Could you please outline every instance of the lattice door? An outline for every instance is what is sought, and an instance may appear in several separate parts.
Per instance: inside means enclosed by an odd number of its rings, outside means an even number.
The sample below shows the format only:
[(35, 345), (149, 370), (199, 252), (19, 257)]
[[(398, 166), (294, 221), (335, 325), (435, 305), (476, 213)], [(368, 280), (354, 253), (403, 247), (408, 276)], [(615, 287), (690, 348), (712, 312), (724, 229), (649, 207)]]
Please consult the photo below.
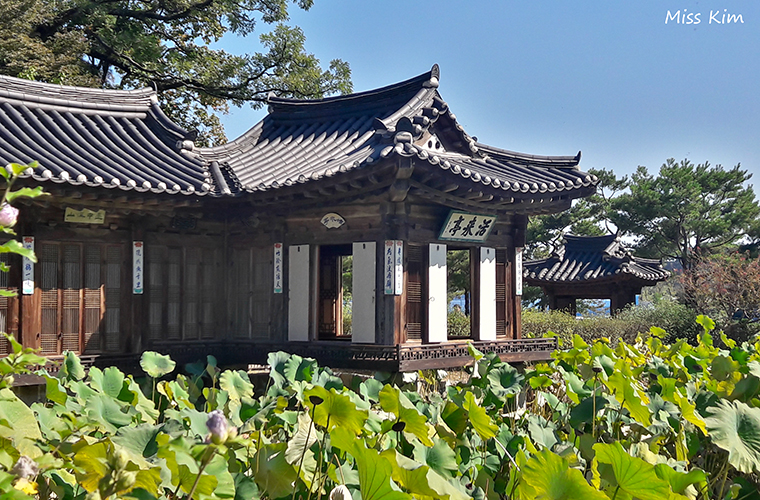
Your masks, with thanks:
[(425, 266), (426, 268), (424, 247), (416, 245), (408, 245), (407, 252), (407, 271), (406, 294), (407, 298), (406, 311), (406, 332), (408, 341), (422, 341), (425, 324), (426, 309), (425, 309), (423, 281), (425, 277)]
[(270, 308), (273, 285), (273, 257), (271, 247), (265, 247), (252, 249), (252, 269), (251, 300), (250, 304), (251, 310), (252, 337), (261, 340), (269, 340), (269, 321), (271, 316), (271, 312)]
[(40, 272), (39, 281), (41, 300), (41, 315), (40, 346), (42, 354), (56, 354), (60, 353), (59, 339), (60, 325), (59, 313), (60, 309), (58, 277), (59, 261), (59, 245), (46, 243), (41, 245), (38, 254)]
[(337, 320), (340, 316), (338, 309), (339, 305), (340, 284), (340, 270), (338, 264), (340, 260), (334, 253), (320, 250), (319, 283), (319, 333), (327, 337), (331, 337), (339, 334)]
[(496, 253), (496, 332), (497, 338), (506, 337), (509, 333), (509, 324), (507, 312), (507, 273), (508, 269), (507, 260), (507, 253), (505, 249), (498, 249)]
[(216, 311), (218, 307), (221, 292), (218, 286), (221, 280), (219, 276), (221, 268), (220, 255), (220, 251), (216, 249), (203, 249), (202, 253), (203, 257), (201, 262), (199, 272), (199, 287), (201, 295), (200, 304), (200, 325), (202, 338), (207, 339), (212, 339), (217, 336)]
[(233, 260), (231, 282), (231, 303), (232, 307), (231, 322), (232, 333), (234, 337), (245, 339), (250, 338), (252, 321), (251, 316), (251, 299), (250, 295), (251, 265), (251, 253), (250, 249), (235, 249), (233, 252)]

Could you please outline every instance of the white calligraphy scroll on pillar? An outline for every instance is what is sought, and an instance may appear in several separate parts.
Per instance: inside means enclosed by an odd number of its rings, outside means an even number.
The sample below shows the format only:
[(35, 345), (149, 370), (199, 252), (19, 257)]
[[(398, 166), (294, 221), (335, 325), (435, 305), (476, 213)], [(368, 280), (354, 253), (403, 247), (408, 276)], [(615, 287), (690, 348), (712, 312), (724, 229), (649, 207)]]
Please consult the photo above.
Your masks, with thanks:
[(133, 241), (133, 294), (143, 294), (144, 286), (144, 245), (142, 241)]
[(283, 292), (283, 243), (274, 243), (274, 257), (273, 261), (274, 281), (274, 293), (279, 294)]
[(521, 296), (523, 292), (523, 269), (522, 260), (523, 248), (517, 247), (515, 250), (515, 293), (517, 296)]
[(399, 240), (395, 240), (394, 243), (394, 274), (395, 272), (394, 281), (395, 281), (394, 290), (394, 295), (403, 295), (403, 289), (404, 280), (403, 269), (403, 241)]
[(383, 258), (384, 262), (384, 276), (383, 280), (384, 284), (384, 295), (394, 295), (395, 291), (395, 244), (394, 240), (386, 240), (384, 247), (384, 254)]
[[(29, 295), (33, 294), (35, 285), (34, 280), (34, 262), (27, 257), (24, 257), (22, 261), (23, 268), (22, 273), (22, 295)], [(24, 248), (33, 252), (34, 250), (34, 237), (28, 236), (24, 236), (22, 242)]]

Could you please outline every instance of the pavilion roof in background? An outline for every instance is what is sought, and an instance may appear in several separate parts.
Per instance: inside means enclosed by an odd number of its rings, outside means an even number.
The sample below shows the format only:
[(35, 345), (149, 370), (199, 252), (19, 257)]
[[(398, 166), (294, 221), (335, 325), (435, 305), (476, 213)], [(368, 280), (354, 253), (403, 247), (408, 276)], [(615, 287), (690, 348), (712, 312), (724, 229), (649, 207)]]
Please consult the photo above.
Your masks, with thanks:
[(594, 236), (582, 236), (566, 235), (564, 245), (557, 249), (550, 257), (525, 262), (523, 274), (525, 280), (528, 284), (537, 286), (552, 284), (586, 284), (592, 282), (631, 278), (644, 281), (652, 285), (669, 277), (670, 273), (663, 268), (660, 260), (648, 259), (633, 256), (622, 244), (616, 235)]

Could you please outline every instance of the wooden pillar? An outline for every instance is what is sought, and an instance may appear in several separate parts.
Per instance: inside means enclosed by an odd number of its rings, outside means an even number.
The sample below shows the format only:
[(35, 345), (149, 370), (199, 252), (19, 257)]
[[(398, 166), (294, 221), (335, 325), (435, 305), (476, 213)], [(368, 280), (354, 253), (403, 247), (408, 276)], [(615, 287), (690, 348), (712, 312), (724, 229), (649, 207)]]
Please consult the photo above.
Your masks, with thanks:
[[(131, 228), (131, 239), (127, 247), (124, 263), (129, 272), (125, 273), (128, 286), (122, 288), (128, 290), (128, 296), (125, 302), (132, 305), (127, 311), (130, 315), (126, 332), (126, 339), (122, 342), (127, 352), (141, 352), (146, 349), (149, 344), (147, 322), (147, 307), (145, 296), (148, 286), (146, 279), (148, 275), (147, 270), (148, 264), (145, 249), (145, 233), (141, 218), (137, 218), (132, 221)], [(133, 241), (143, 241), (143, 294), (134, 294), (133, 269)]]
[[(19, 257), (18, 261), (20, 270), (18, 294), (20, 326), (17, 339), (24, 347), (40, 349), (41, 319), (41, 291), (39, 284), (41, 274), (40, 263), (34, 264), (35, 268), (33, 276), (35, 280), (33, 294), (23, 295), (23, 258)], [(36, 237), (33, 222), (38, 216), (32, 207), (23, 207), (19, 218), (22, 222), (21, 227), (16, 229), (22, 240), (25, 236)], [(35, 252), (39, 251), (39, 242), (35, 240)]]
[(619, 288), (612, 292), (610, 303), (610, 314), (613, 316), (630, 304), (635, 304), (635, 300), (636, 290), (629, 288)]
[(565, 312), (573, 316), (575, 316), (577, 312), (576, 302), (576, 298), (571, 296), (558, 296), (554, 295), (552, 301), (550, 301), (550, 308), (556, 310)]

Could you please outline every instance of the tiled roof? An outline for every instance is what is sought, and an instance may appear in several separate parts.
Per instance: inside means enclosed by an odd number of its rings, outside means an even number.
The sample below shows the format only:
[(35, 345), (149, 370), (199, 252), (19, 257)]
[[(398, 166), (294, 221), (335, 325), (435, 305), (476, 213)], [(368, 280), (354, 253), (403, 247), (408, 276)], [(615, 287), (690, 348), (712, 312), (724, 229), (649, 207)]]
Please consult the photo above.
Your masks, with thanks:
[(525, 199), (528, 205), (543, 200), (568, 202), (593, 190), (598, 179), (579, 170), (580, 153), (573, 156), (533, 156), (482, 145), (464, 131), (438, 91), (439, 71), (436, 65), (428, 72), (403, 82), (370, 91), (315, 100), (303, 100), (269, 97), (269, 115), (242, 136), (224, 145), (211, 148), (196, 148), (190, 135), (171, 121), (159, 110), (155, 91), (145, 89), (128, 91), (67, 87), (0, 76), (0, 163), (39, 161), (41, 168), (26, 174), (39, 181), (143, 192), (223, 196), (274, 190), (363, 169), (371, 175), (373, 163), (387, 165), (399, 157), (411, 158), (434, 173), (435, 178), (456, 182), (468, 190), (485, 190), (508, 199)]
[(148, 89), (125, 91), (71, 87), (41, 83), (0, 75), (0, 164), (39, 162), (41, 167), (24, 175), (39, 181), (144, 192), (192, 195), (219, 194), (224, 184), (214, 179), (213, 169), (192, 154), (193, 145), (186, 132), (168, 119), (159, 109), (155, 92)]
[(584, 283), (610, 279), (620, 274), (654, 283), (665, 279), (671, 274), (662, 267), (660, 260), (646, 259), (632, 256), (622, 245), (615, 235), (589, 237), (566, 235), (564, 246), (560, 248), (549, 258), (525, 262), (523, 274), (526, 282), (532, 285), (539, 285), (553, 283)]
[(229, 165), (237, 177), (241, 189), (251, 192), (274, 189), (305, 183), (357, 169), (367, 168), (380, 160), (397, 156), (410, 157), (440, 168), (441, 176), (454, 176), (457, 182), (486, 185), (519, 196), (530, 193), (555, 193), (572, 198), (580, 196), (580, 188), (593, 188), (598, 179), (579, 170), (580, 155), (551, 157), (527, 155), (499, 149), (481, 144), (464, 131), (438, 92), (439, 71), (436, 64), (431, 71), (401, 83), (367, 92), (315, 100), (301, 100), (269, 97), (269, 115), (239, 138), (223, 146), (196, 150), (203, 159)]

